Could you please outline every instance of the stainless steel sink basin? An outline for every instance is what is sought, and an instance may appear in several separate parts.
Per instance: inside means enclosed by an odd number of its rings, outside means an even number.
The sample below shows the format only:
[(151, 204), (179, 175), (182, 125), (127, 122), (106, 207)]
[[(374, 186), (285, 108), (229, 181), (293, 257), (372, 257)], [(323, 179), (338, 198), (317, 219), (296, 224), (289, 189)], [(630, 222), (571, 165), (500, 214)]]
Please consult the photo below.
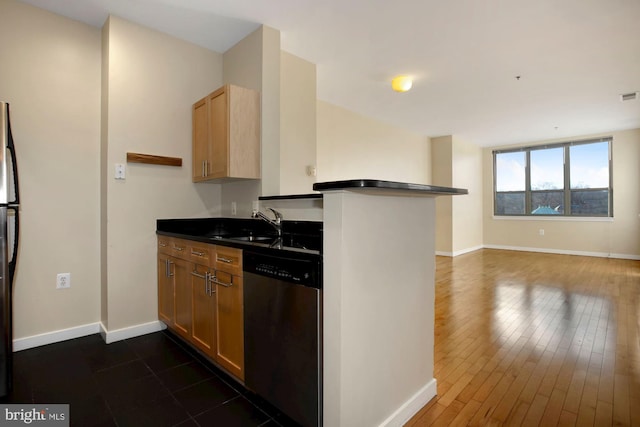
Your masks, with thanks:
[(266, 242), (274, 240), (276, 238), (269, 236), (257, 236), (249, 235), (247, 236), (234, 236), (228, 237), (228, 239), (233, 240), (252, 242)]

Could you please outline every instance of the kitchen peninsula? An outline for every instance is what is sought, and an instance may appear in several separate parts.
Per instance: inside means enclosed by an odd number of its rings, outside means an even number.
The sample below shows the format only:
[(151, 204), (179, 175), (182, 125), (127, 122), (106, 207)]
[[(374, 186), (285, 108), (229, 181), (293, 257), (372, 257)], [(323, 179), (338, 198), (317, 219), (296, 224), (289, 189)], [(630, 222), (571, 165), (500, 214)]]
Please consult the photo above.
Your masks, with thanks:
[(400, 426), (436, 395), (436, 381), (433, 376), (434, 358), (435, 214), (435, 197), (466, 194), (468, 190), (376, 180), (349, 180), (313, 184), (313, 189), (323, 193), (323, 301), (324, 305), (323, 376), (323, 425), (335, 427), (360, 426)]

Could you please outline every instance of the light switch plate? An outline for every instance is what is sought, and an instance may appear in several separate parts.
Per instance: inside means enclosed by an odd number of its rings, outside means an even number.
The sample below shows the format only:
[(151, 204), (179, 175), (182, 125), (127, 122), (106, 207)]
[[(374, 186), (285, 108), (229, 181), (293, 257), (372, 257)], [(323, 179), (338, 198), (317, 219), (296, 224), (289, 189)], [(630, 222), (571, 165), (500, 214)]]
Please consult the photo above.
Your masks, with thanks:
[(123, 164), (115, 164), (115, 179), (124, 180), (125, 178), (125, 165)]

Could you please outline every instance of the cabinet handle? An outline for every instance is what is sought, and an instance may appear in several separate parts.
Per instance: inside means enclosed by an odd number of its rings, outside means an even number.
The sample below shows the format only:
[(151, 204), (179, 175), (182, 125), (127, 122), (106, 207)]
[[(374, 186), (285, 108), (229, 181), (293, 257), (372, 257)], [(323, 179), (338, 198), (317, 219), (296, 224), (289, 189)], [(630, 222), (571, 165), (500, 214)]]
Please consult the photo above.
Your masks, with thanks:
[(230, 276), (230, 283), (225, 283), (218, 280), (216, 276), (213, 276), (212, 280), (214, 283), (228, 288), (233, 286), (232, 276)]
[(192, 248), (191, 253), (192, 255), (196, 255), (197, 256), (202, 257), (206, 254), (204, 252), (194, 251)]
[(161, 247), (166, 247), (167, 245), (166, 243), (160, 242), (159, 245)]
[(218, 256), (217, 259), (219, 261), (226, 263), (232, 263), (233, 261), (234, 260)]
[(202, 279), (207, 279), (206, 274), (208, 274), (209, 273), (205, 273), (205, 275), (200, 275), (202, 274), (197, 273), (197, 270), (195, 270), (191, 272), (192, 275)]
[(171, 273), (171, 269), (170, 267), (173, 262), (172, 262), (168, 259), (165, 260), (165, 264), (166, 270), (165, 268), (166, 277), (171, 277), (175, 274)]
[(206, 176), (205, 167), (205, 162), (203, 159), (202, 164), (202, 177), (205, 177)]
[(173, 249), (178, 251), (182, 251), (186, 248), (183, 247), (173, 246)]
[(208, 160), (205, 160), (205, 176), (208, 176)]
[(215, 291), (213, 288), (213, 286), (211, 284), (212, 277), (211, 273), (207, 272), (206, 275), (207, 276), (206, 281), (206, 291), (208, 296), (212, 296)]

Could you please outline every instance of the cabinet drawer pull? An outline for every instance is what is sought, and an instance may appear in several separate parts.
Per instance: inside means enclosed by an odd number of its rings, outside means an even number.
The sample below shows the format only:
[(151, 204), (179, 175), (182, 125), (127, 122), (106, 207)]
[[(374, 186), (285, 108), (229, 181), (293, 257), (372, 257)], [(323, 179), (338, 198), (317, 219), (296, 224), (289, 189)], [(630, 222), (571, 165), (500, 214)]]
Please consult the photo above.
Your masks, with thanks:
[(218, 256), (217, 259), (219, 261), (226, 263), (232, 263), (233, 261), (234, 260)]
[(206, 275), (206, 285), (205, 289), (208, 296), (212, 296), (215, 292), (214, 288), (212, 285), (212, 277), (211, 273), (207, 272)]
[(165, 262), (165, 273), (166, 277), (172, 277), (173, 275), (173, 273), (171, 273), (171, 269), (170, 267), (173, 262), (172, 262), (168, 259), (166, 259)]
[(232, 275), (230, 278), (230, 283), (227, 283), (219, 281), (216, 276), (212, 276), (212, 281), (216, 284), (226, 287), (230, 287), (233, 286)]
[(173, 249), (178, 251), (182, 251), (186, 248), (184, 247), (173, 246)]
[(191, 254), (194, 255), (201, 257), (202, 257), (206, 254), (203, 252), (202, 252), (191, 250)]
[(161, 247), (166, 247), (167, 245), (166, 243), (160, 242), (159, 245)]
[(197, 274), (197, 270), (195, 270), (191, 272), (192, 275), (202, 279), (207, 279), (207, 275), (202, 275), (198, 273)]

